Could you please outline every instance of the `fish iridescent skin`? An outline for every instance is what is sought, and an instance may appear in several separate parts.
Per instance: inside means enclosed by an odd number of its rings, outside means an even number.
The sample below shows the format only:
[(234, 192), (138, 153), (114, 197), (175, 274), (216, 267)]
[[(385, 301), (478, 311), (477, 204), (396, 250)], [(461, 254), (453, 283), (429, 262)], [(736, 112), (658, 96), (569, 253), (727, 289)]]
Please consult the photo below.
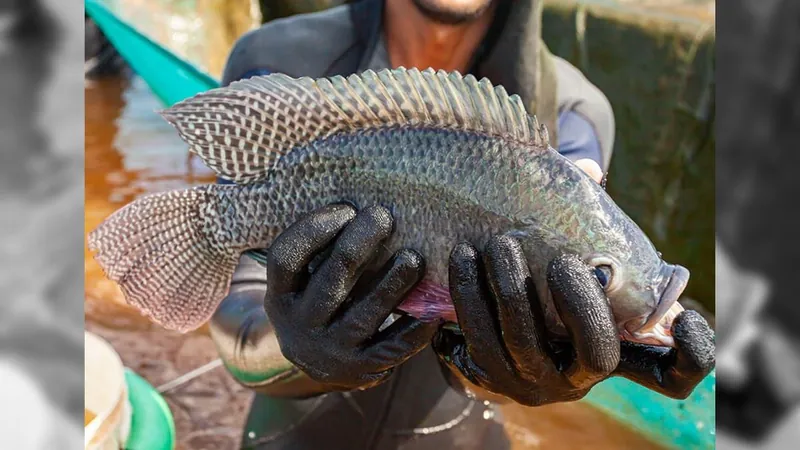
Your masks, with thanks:
[(482, 250), (491, 236), (505, 234), (518, 240), (545, 308), (546, 327), (556, 335), (566, 336), (546, 283), (547, 264), (559, 255), (572, 254), (594, 270), (611, 305), (619, 335), (625, 340), (673, 346), (669, 323), (681, 309), (676, 302), (688, 280), (688, 270), (665, 262), (644, 233), (588, 175), (549, 146), (548, 134), (524, 108), (519, 98), (486, 81), (454, 73), (400, 69), (315, 80), (276, 74), (245, 80), (195, 96), (164, 111), (163, 115), (211, 169), (238, 184), (204, 186), (142, 197), (116, 212), (90, 235), (89, 244), (107, 275), (119, 283), (128, 301), (162, 325), (182, 332), (196, 328), (208, 319), (226, 294), (234, 268), (243, 251), (267, 248), (278, 234), (306, 214), (324, 205), (346, 201), (360, 208), (376, 205), (386, 206), (395, 218), (395, 230), (380, 257), (385, 261), (401, 248), (414, 249), (428, 262), (424, 281), (399, 309), (424, 319), (456, 319), (448, 287), (449, 250), (463, 240)]

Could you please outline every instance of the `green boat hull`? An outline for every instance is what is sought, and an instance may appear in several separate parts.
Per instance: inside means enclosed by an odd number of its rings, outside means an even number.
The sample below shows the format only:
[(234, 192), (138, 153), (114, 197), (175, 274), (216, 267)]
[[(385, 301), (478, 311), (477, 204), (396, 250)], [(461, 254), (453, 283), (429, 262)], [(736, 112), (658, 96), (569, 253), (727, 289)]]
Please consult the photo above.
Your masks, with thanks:
[[(696, 389), (690, 397), (682, 401), (672, 400), (622, 378), (609, 379), (595, 387), (583, 401), (590, 404), (637, 431), (669, 447), (683, 449), (710, 449), (715, 447), (715, 374), (711, 373)], [(106, 2), (98, 0), (85, 0), (87, 14), (93, 19), (131, 67), (166, 105), (171, 105), (186, 98), (218, 86), (218, 81), (146, 36), (113, 12)]]
[(189, 97), (219, 86), (220, 82), (138, 31), (131, 25), (117, 16), (107, 2), (95, 0), (85, 0), (85, 11), (100, 28), (108, 39), (130, 66), (148, 85), (159, 99), (167, 105), (171, 105)]

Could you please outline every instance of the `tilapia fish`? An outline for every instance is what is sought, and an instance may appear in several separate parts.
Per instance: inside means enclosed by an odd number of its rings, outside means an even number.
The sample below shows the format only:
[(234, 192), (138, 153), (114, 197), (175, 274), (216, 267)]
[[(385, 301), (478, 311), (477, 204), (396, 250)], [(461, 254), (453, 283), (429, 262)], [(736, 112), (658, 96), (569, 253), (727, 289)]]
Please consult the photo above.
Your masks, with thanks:
[(550, 260), (563, 253), (578, 255), (595, 272), (608, 297), (622, 339), (671, 346), (670, 323), (682, 309), (676, 301), (690, 277), (686, 268), (665, 263), (650, 240), (594, 180), (550, 147), (546, 131), (525, 109), (520, 98), (487, 81), (454, 73), (397, 69), (342, 77), (297, 79), (279, 74), (257, 77), (199, 94), (161, 112), (208, 167), (235, 185), (209, 185), (143, 196), (114, 213), (88, 236), (91, 250), (109, 278), (119, 283), (127, 301), (164, 327), (185, 332), (196, 328), (209, 319), (228, 291), (233, 271), (244, 251), (267, 248), (280, 231), (314, 209), (343, 200), (360, 207), (379, 204), (388, 208), (395, 216), (395, 232), (385, 246), (383, 260), (402, 247), (416, 249), (427, 261), (426, 277), (399, 309), (423, 320), (457, 321), (447, 288), (449, 252), (458, 242), (469, 241), (481, 250), (493, 234), (510, 233), (520, 241), (544, 308), (548, 328), (555, 336), (566, 336), (546, 284), (546, 268)]

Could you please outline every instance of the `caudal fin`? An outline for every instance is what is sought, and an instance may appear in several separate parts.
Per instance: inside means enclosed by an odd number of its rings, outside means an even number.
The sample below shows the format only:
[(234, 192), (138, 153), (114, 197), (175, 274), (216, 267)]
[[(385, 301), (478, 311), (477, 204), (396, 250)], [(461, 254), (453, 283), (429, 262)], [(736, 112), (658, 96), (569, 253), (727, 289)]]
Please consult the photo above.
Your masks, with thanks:
[(186, 332), (197, 328), (210, 318), (228, 291), (232, 274), (238, 261), (239, 252), (214, 241), (214, 231), (222, 222), (215, 214), (213, 206), (219, 198), (216, 191), (233, 186), (212, 185), (148, 195), (136, 200), (114, 213), (88, 236), (89, 249), (96, 252), (94, 257), (108, 277), (119, 284), (128, 303), (137, 308), (159, 325), (169, 329)]

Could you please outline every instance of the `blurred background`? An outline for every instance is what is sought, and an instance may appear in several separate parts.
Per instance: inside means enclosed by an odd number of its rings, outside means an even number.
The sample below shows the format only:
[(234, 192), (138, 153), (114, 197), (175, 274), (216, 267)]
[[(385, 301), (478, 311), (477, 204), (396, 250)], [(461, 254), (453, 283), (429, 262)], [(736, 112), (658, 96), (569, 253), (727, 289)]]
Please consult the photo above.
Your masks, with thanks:
[[(714, 215), (709, 211), (714, 200), (714, 1), (705, 0), (625, 0), (603, 1), (546, 0), (543, 35), (552, 52), (573, 62), (609, 97), (617, 118), (617, 141), (608, 184), (612, 197), (648, 232), (667, 259), (689, 267), (693, 277), (682, 303), (701, 312), (714, 324)], [(141, 194), (213, 182), (213, 173), (187, 151), (186, 146), (154, 110), (191, 92), (189, 78), (201, 89), (219, 78), (231, 47), (239, 36), (265, 22), (295, 14), (317, 11), (344, 3), (340, 0), (121, 0), (86, 2), (103, 5), (86, 15), (86, 233), (95, 228), (105, 217)], [(87, 251), (85, 262), (85, 328), (111, 343), (126, 365), (162, 393), (174, 418), (178, 449), (237, 448), (252, 393), (238, 385), (217, 362), (216, 351), (204, 328), (184, 336), (158, 328), (125, 304), (115, 284), (106, 279)], [(715, 437), (713, 375), (709, 383), (687, 402), (667, 401), (649, 404), (645, 391), (635, 405), (624, 398), (598, 393), (595, 402), (581, 402), (531, 409), (514, 406), (502, 407), (506, 430), (516, 449), (602, 449), (711, 448)], [(151, 63), (143, 56), (151, 41), (191, 66), (165, 58)], [(183, 74), (171, 89), (159, 89), (171, 64)], [(613, 408), (639, 418), (647, 427), (614, 419)], [(131, 69), (125, 59), (138, 63), (139, 70)], [(114, 42), (125, 57), (114, 51)]]
[(83, 139), (80, 59), (82, 39), (81, 4), (80, 0), (0, 0), (0, 394), (0, 448), (31, 449), (79, 448), (82, 431), (79, 418), (83, 402), (83, 317), (77, 305), (83, 296), (80, 265), (83, 192)]
[(800, 3), (790, 0), (736, 0), (727, 2), (718, 12), (718, 28), (725, 37), (717, 46), (717, 68), (726, 75), (718, 79), (720, 112), (717, 131), (718, 146), (717, 169), (717, 290), (718, 432), (718, 448), (796, 448), (800, 438), (800, 333), (796, 323), (800, 318), (800, 306), (795, 285), (798, 271), (795, 262), (800, 245), (791, 235), (799, 229), (800, 217), (795, 208), (800, 187), (791, 165), (798, 160), (797, 143), (800, 138), (800, 45)]

